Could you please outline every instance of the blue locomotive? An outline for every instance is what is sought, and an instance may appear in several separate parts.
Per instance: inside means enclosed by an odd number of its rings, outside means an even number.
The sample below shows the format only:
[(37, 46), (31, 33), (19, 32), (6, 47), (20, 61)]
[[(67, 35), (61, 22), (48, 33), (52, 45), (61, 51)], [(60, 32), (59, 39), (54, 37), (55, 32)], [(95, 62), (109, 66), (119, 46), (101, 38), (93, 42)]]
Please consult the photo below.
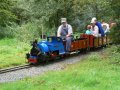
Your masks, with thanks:
[(32, 44), (32, 48), (30, 52), (31, 53), (26, 54), (27, 58), (29, 63), (39, 63), (40, 62), (49, 60), (51, 57), (52, 59), (58, 56), (63, 56), (65, 53), (65, 49), (62, 39), (60, 37), (52, 36), (48, 36), (46, 41), (37, 42), (37, 40), (35, 40)]

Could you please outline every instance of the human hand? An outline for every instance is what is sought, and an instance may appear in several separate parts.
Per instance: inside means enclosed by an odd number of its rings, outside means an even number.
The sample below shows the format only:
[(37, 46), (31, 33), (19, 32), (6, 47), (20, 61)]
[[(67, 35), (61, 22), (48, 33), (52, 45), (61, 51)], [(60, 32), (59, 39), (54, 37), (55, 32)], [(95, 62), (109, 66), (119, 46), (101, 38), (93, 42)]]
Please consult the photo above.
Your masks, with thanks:
[(66, 35), (66, 37), (69, 37), (71, 35)]

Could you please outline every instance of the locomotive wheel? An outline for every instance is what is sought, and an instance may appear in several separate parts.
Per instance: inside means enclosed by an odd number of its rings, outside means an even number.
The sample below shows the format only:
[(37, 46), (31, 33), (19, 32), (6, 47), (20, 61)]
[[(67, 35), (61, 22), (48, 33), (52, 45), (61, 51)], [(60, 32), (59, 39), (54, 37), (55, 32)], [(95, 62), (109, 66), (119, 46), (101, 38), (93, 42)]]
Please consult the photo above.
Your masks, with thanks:
[(38, 57), (38, 62), (41, 63), (39, 62), (44, 62), (45, 60), (45, 62), (49, 60), (49, 56), (46, 54), (40, 54)]
[(64, 58), (64, 55), (62, 55), (61, 54), (60, 59)]

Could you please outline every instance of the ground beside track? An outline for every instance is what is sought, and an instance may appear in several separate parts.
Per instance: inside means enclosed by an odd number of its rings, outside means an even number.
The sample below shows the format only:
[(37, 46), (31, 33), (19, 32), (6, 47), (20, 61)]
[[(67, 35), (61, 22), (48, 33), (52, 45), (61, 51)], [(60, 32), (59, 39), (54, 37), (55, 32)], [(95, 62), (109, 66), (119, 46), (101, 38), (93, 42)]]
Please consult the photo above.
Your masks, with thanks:
[(25, 58), (25, 54), (28, 53), (29, 49), (30, 51), (31, 46), (27, 44), (29, 44), (30, 43), (21, 42), (16, 39), (13, 39), (5, 38), (1, 40), (0, 41), (0, 70), (2, 68), (6, 68), (15, 66), (22, 65), (28, 62), (27, 61)]
[[(11, 82), (0, 84), (1, 90), (17, 90), (15, 89), (24, 90), (119, 90), (120, 88), (120, 77), (119, 79), (120, 73), (120, 65), (119, 60), (120, 56), (119, 49), (118, 49), (114, 46), (107, 48), (107, 49), (95, 52), (91, 52), (87, 54), (83, 55), (83, 54), (79, 56), (64, 60), (60, 62), (51, 63), (43, 66), (38, 67), (34, 67), (27, 70), (23, 70), (15, 72), (5, 74), (1, 76), (0, 74), (0, 76), (1, 78), (7, 76), (5, 80), (8, 81), (17, 80), (19, 81)], [(35, 76), (31, 78), (25, 76)], [(19, 78), (19, 75), (21, 75), (21, 77)], [(25, 79), (24, 79), (21, 78), (26, 77)], [(20, 79), (23, 79), (22, 80), (18, 80)], [(45, 72), (48, 71), (50, 72)]]

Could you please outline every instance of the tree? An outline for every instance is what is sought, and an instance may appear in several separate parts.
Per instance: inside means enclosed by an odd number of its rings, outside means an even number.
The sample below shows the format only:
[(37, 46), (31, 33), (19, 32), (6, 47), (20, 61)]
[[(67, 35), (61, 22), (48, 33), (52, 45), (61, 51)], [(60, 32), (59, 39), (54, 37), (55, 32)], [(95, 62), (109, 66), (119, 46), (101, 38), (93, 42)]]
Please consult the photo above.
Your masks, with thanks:
[(24, 23), (29, 23), (27, 22), (31, 21), (32, 15), (33, 14), (31, 8), (32, 10), (32, 3), (34, 3), (34, 0), (13, 0), (17, 3), (15, 3), (13, 8), (12, 11), (17, 17), (17, 24), (22, 25)]
[(13, 3), (9, 0), (0, 0), (0, 26), (4, 27), (9, 24), (16, 19), (16, 16), (12, 13), (12, 9)]
[(108, 18), (110, 17), (112, 12), (111, 11), (110, 2), (107, 0), (99, 0), (101, 1), (97, 0), (35, 0), (33, 9), (34, 15), (37, 18), (42, 21), (43, 24), (44, 22), (44, 25), (49, 27), (50, 28), (55, 26), (55, 28), (56, 26), (57, 28), (60, 23), (60, 19), (61, 17), (65, 17), (67, 18), (69, 23), (72, 24), (73, 28), (78, 30), (83, 29), (84, 29), (87, 23), (90, 23), (90, 21), (93, 16), (96, 17), (101, 20), (103, 16), (105, 20), (106, 19), (110, 19)]
[(119, 9), (120, 11), (120, 5), (119, 0), (111, 0), (111, 7), (115, 13), (113, 19), (114, 17), (115, 22), (116, 20), (116, 25), (112, 28), (111, 33), (111, 37), (114, 43), (119, 44), (120, 44), (120, 14)]

